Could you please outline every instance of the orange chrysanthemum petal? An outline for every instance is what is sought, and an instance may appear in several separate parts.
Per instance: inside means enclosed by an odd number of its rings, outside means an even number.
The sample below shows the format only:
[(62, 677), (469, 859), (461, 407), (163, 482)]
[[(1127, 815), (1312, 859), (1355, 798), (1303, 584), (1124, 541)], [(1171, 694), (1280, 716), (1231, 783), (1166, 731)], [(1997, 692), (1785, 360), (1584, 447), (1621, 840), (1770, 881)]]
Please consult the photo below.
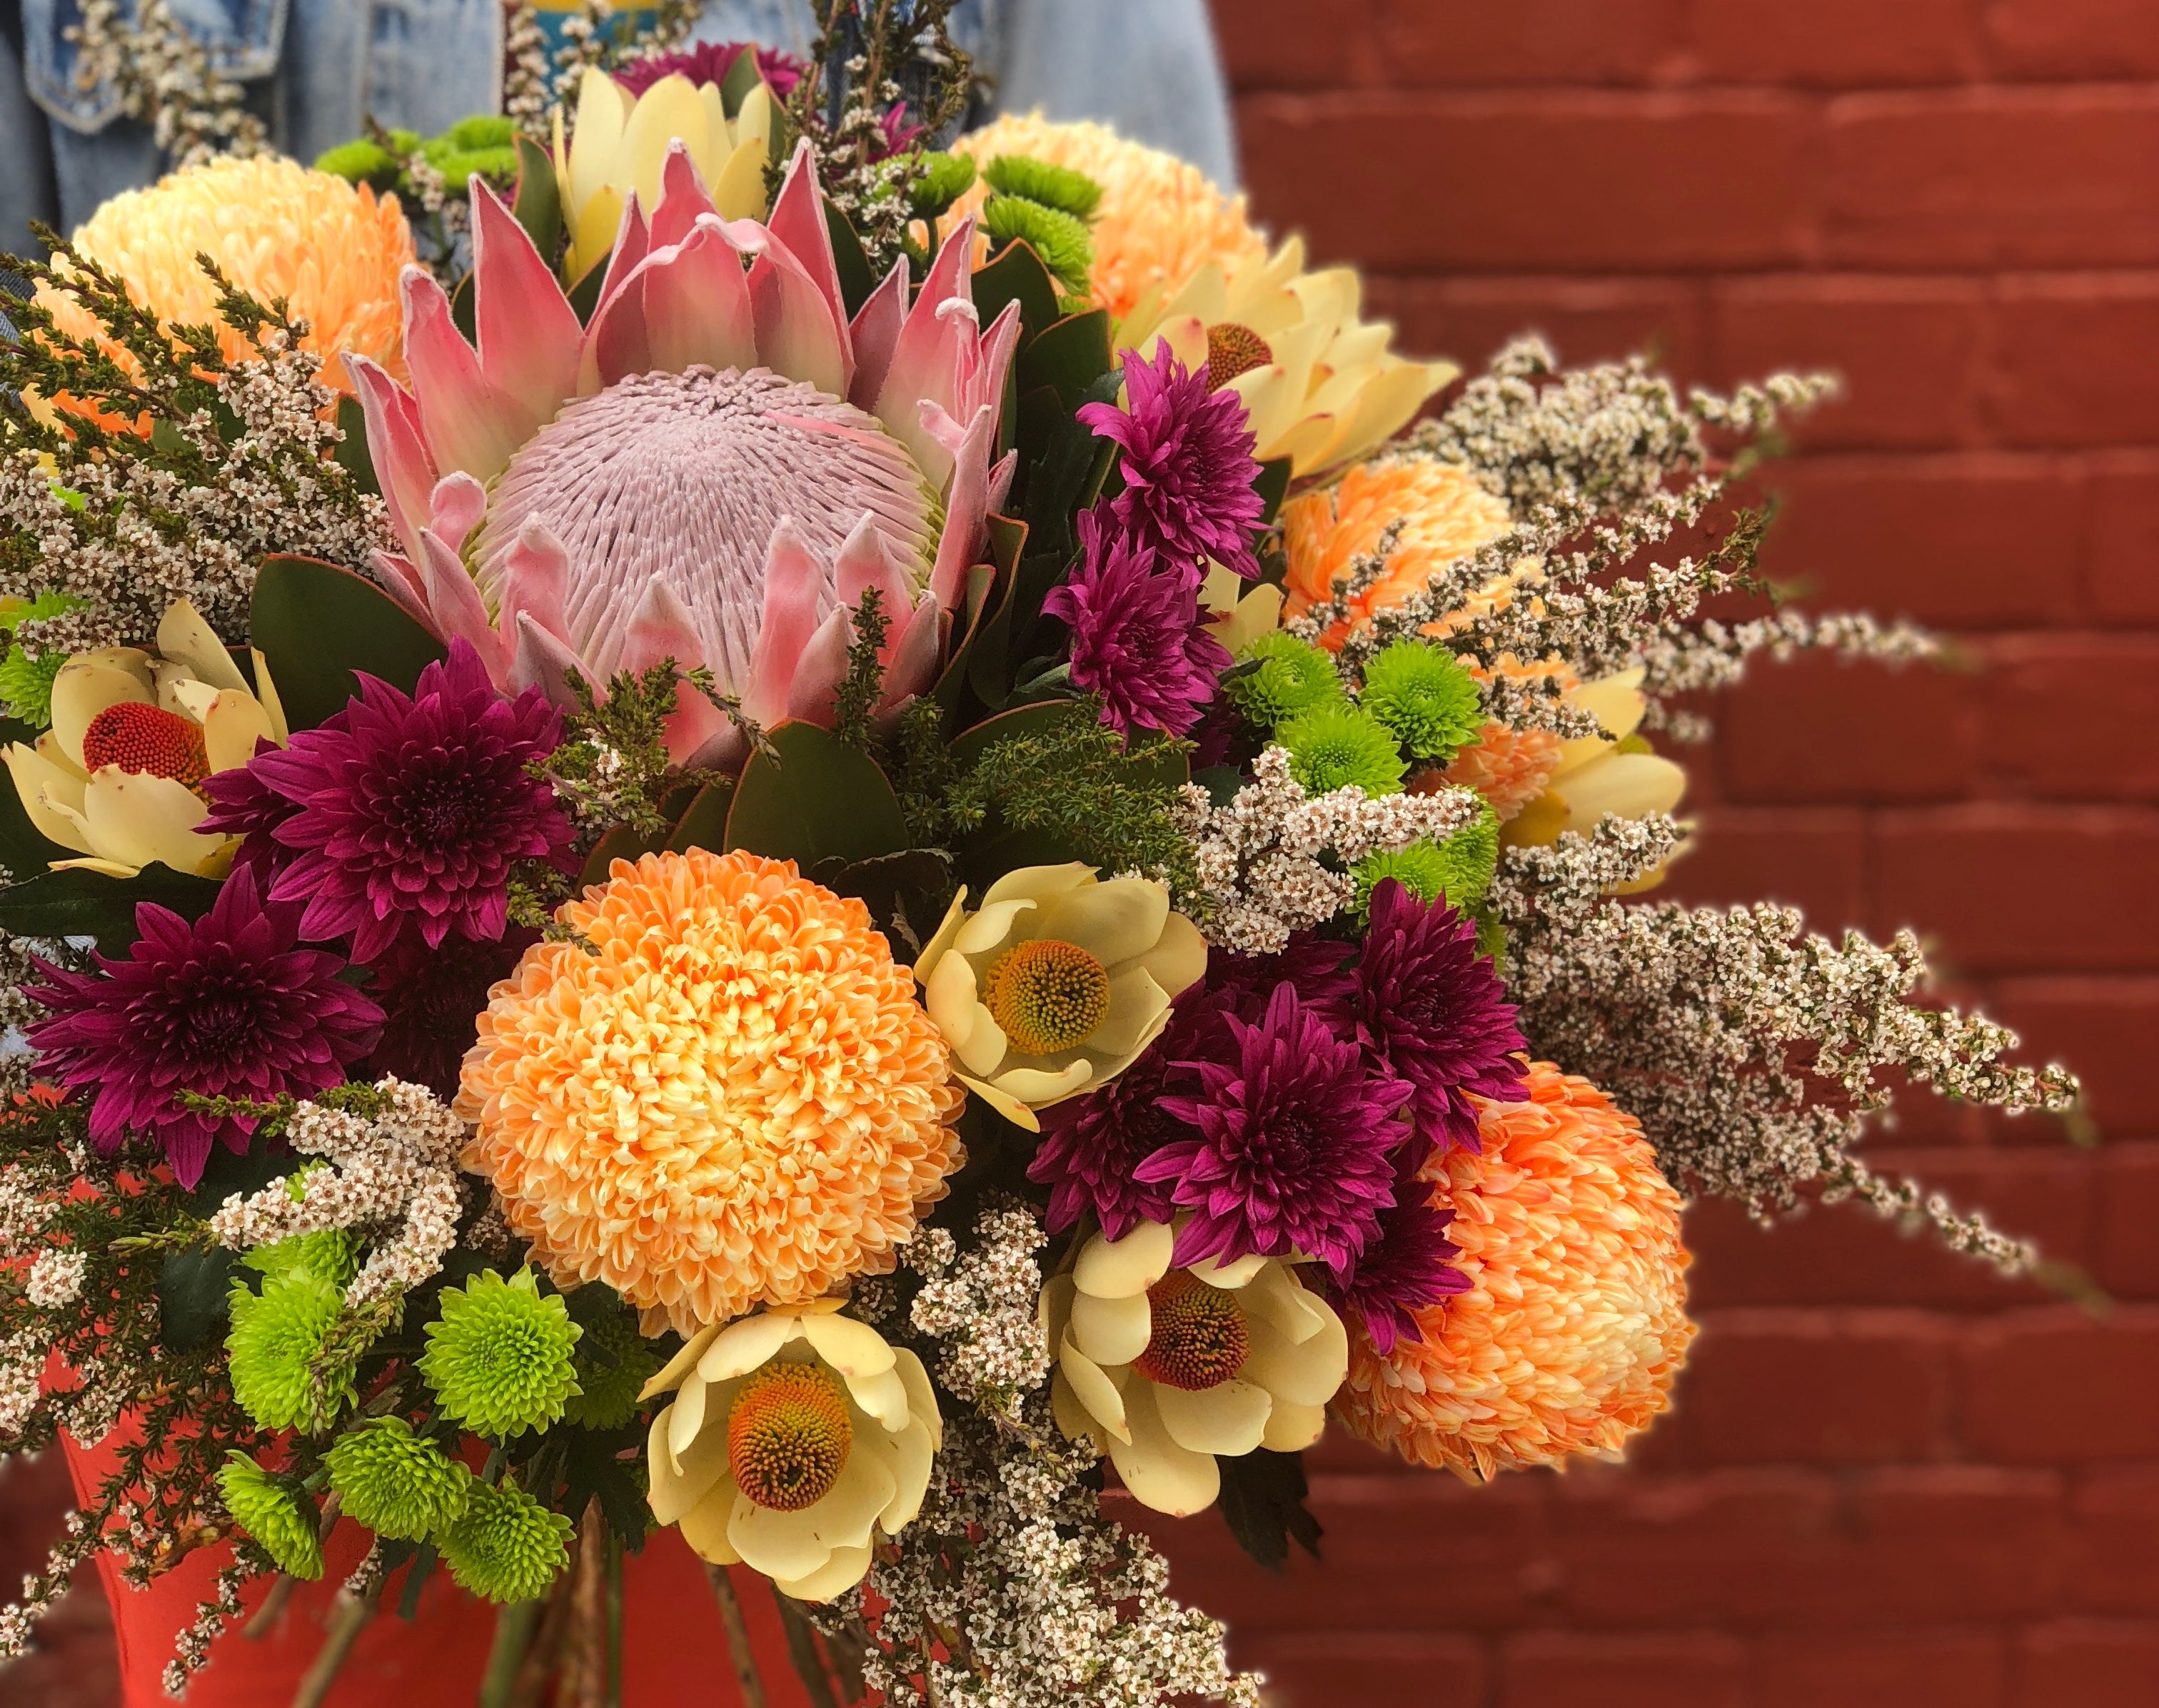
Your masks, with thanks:
[[(1460, 468), (1421, 457), (1355, 464), (1338, 484), (1293, 499), (1283, 510), (1287, 568), (1284, 616), (1292, 619), (1333, 598), (1336, 578), (1351, 572), (1355, 557), (1375, 551), (1390, 525), (1401, 524), (1384, 576), (1351, 603), (1352, 619), (1361, 620), (1421, 590), (1431, 577), (1496, 540), (1511, 525), (1507, 506)], [(1489, 608), (1504, 603), (1512, 588), (1504, 581), (1474, 595), (1465, 609)], [(1329, 648), (1340, 645), (1354, 624), (1339, 621), (1321, 639)]]
[[(1143, 301), (1172, 297), (1208, 262), (1215, 262), (1227, 276), (1243, 262), (1264, 256), (1266, 243), (1246, 216), (1244, 198), (1224, 195), (1199, 168), (1167, 153), (1126, 140), (1105, 126), (1090, 122), (1052, 122), (1038, 115), (1004, 116), (955, 142), (953, 148), (983, 165), (1002, 155), (1028, 156), (1085, 173), (1104, 190), (1090, 228), (1095, 257), (1090, 295), (1120, 322)], [(987, 188), (979, 180), (946, 216), (947, 225), (981, 205)]]
[[(209, 254), (232, 283), (267, 304), (279, 296), (310, 328), (303, 344), (325, 357), (323, 383), (350, 392), (340, 358), (346, 352), (370, 356), (401, 380), (404, 375), (398, 283), (401, 270), (415, 260), (410, 231), (396, 199), (278, 156), (220, 159), (179, 170), (147, 189), (124, 193), (106, 201), (73, 236), (78, 251), (125, 279), (135, 300), (168, 323), (200, 324), (214, 319), (216, 289), (198, 263), (198, 254)], [(79, 339), (94, 334), (89, 317), (72, 299), (47, 288), (39, 299), (53, 310), (59, 329)], [(238, 331), (220, 328), (220, 344), (228, 360), (242, 356), (248, 347)]]
[(479, 1126), (464, 1161), (494, 1181), (510, 1223), (560, 1284), (603, 1281), (647, 1314), (685, 1333), (768, 1305), (814, 1299), (855, 1273), (885, 1271), (964, 1152), (950, 1126), (965, 1095), (950, 1081), (948, 1049), (862, 905), (801, 877), (791, 862), (698, 851), (614, 862), (610, 877), (557, 915), (585, 940), (536, 945), (493, 992), (463, 1066), (458, 1112)]
[(1384, 1359), (1353, 1322), (1349, 1374), (1334, 1408), (1352, 1432), (1416, 1462), (1478, 1479), (1504, 1469), (1562, 1463), (1572, 1454), (1611, 1455), (1664, 1409), (1694, 1330), (1685, 1312), (1687, 1254), (1680, 1240), (1679, 1196), (1661, 1174), (1638, 1123), (1589, 1082), (1541, 1063), (1530, 1067), (1525, 1099), (1504, 1104), (1478, 1098), (1483, 1155), (1457, 1149), (1426, 1162), (1435, 1203), (1456, 1211), (1447, 1236), (1462, 1249), (1455, 1264), (1471, 1279), (1471, 1289), (1416, 1312), (1422, 1339), (1401, 1338)]

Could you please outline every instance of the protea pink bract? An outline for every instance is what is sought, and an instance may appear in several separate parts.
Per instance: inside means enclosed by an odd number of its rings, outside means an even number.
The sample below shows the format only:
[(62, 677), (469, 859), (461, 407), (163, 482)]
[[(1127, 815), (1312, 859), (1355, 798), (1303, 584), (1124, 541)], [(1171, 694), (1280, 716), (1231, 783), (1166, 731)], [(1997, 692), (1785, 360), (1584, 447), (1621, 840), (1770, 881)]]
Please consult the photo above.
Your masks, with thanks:
[[(539, 686), (562, 700), (572, 670), (601, 690), (618, 671), (705, 665), (753, 721), (829, 720), (863, 591), (876, 587), (888, 626), (883, 655), (888, 706), (929, 684), (950, 612), (1011, 479), (1012, 458), (993, 461), (1005, 378), (1019, 329), (1015, 304), (984, 330), (971, 299), (968, 233), (946, 242), (913, 299), (904, 258), (849, 320), (807, 151), (794, 157), (769, 223), (721, 219), (681, 146), (674, 147), (650, 214), (630, 199), (590, 324), (582, 327), (545, 259), (484, 183), (474, 184), (476, 350), (453, 326), (448, 299), (424, 269), (401, 278), (410, 390), (365, 362), (355, 369), (375, 465), (403, 553), (377, 555), (377, 575), (434, 630), (471, 643), (499, 687)], [(724, 711), (686, 693), (668, 734), (676, 758), (723, 765), (743, 757), (743, 741)]]

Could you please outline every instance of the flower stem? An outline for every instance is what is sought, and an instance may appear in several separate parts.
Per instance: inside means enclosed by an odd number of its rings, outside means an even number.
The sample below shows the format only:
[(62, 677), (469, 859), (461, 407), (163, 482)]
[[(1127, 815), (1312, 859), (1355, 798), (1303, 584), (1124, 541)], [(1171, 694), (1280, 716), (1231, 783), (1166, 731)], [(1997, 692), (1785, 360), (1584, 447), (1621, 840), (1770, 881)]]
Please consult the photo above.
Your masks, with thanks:
[(544, 1597), (505, 1605), (498, 1612), (494, 1636), (478, 1699), (478, 1708), (507, 1708), (514, 1695), (525, 1657), (531, 1646), (546, 1604)]
[(840, 1708), (815, 1631), (800, 1604), (774, 1585), (773, 1593), (786, 1636), (791, 1660), (810, 1697), (813, 1708)]
[(706, 1571), (719, 1606), (728, 1647), (745, 1708), (769, 1708), (769, 1697), (753, 1651), (742, 1604), (726, 1567), (707, 1563)]
[(292, 1708), (319, 1708), (336, 1680), (358, 1637), (375, 1614), (381, 1594), (382, 1579), (379, 1577), (364, 1597), (351, 1597), (341, 1592), (334, 1598), (332, 1622), (325, 1638), (293, 1697)]

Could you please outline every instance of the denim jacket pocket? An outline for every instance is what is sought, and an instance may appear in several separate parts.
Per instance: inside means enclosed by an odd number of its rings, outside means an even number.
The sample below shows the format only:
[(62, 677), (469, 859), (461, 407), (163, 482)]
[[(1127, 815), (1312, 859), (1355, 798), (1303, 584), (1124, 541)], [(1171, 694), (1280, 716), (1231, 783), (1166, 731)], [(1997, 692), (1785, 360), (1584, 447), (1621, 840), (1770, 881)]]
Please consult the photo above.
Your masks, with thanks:
[[(120, 113), (122, 96), (108, 79), (86, 85), (79, 80), (79, 48), (66, 34), (81, 21), (78, 0), (22, 0), (25, 84), (33, 100), (54, 120), (75, 132), (89, 134), (104, 130)], [(268, 77), (277, 68), (289, 0), (167, 0), (168, 12), (207, 51), (217, 71), (241, 82)], [(122, 0), (122, 16), (132, 23), (133, 0)]]

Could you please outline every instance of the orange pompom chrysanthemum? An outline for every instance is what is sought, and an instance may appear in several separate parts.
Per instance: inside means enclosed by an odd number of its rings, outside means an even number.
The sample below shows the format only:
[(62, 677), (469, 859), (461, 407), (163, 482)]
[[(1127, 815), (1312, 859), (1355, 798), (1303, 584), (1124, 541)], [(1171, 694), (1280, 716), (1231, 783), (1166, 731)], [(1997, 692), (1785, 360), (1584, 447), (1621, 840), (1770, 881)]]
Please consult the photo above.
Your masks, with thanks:
[[(227, 157), (174, 172), (154, 184), (109, 199), (73, 236), (77, 251), (125, 280), (134, 300), (167, 323), (199, 324), (215, 320), (216, 288), (196, 258), (207, 253), (233, 284), (266, 304), (284, 297), (293, 316), (309, 323), (303, 346), (324, 357), (323, 383), (351, 392), (340, 358), (348, 352), (365, 355), (401, 378), (404, 373), (398, 283), (401, 270), (415, 259), (410, 230), (396, 199), (277, 155)], [(87, 313), (49, 287), (39, 294), (60, 330), (78, 338), (94, 333)], [(241, 357), (248, 346), (239, 331), (220, 326), (220, 344), (228, 360)]]
[(792, 862), (697, 851), (614, 862), (610, 877), (557, 915), (582, 939), (538, 944), (494, 991), (463, 1069), (457, 1112), (479, 1127), (463, 1161), (493, 1180), (511, 1224), (560, 1284), (603, 1281), (659, 1323), (686, 1333), (764, 1305), (806, 1302), (856, 1273), (885, 1271), (964, 1152), (950, 1125), (965, 1095), (950, 1079), (947, 1048), (863, 907), (800, 877)]
[(1680, 1198), (1659, 1171), (1639, 1124), (1589, 1082), (1540, 1062), (1530, 1068), (1525, 1099), (1504, 1104), (1478, 1098), (1482, 1155), (1457, 1148), (1425, 1164), (1434, 1204), (1456, 1213), (1447, 1232), (1470, 1289), (1415, 1312), (1422, 1338), (1401, 1338), (1385, 1358), (1353, 1324), (1348, 1376), (1334, 1408), (1352, 1432), (1426, 1466), (1445, 1467), (1473, 1481), (1504, 1469), (1561, 1464), (1572, 1454), (1610, 1457), (1663, 1410), (1695, 1329), (1685, 1313), (1686, 1252), (1680, 1239)]
[[(1498, 539), (1510, 525), (1509, 509), (1463, 468), (1419, 456), (1357, 463), (1335, 484), (1292, 499), (1282, 513), (1287, 561), (1285, 617), (1292, 619), (1333, 598), (1336, 579), (1351, 572), (1356, 557), (1377, 551), (1389, 527), (1401, 525), (1383, 576), (1350, 603), (1350, 620), (1337, 621), (1320, 641), (1330, 648), (1339, 645), (1356, 621), (1362, 620), (1422, 590), (1430, 578)], [(1512, 593), (1504, 579), (1473, 596), (1463, 608), (1473, 610), (1499, 607)]]

